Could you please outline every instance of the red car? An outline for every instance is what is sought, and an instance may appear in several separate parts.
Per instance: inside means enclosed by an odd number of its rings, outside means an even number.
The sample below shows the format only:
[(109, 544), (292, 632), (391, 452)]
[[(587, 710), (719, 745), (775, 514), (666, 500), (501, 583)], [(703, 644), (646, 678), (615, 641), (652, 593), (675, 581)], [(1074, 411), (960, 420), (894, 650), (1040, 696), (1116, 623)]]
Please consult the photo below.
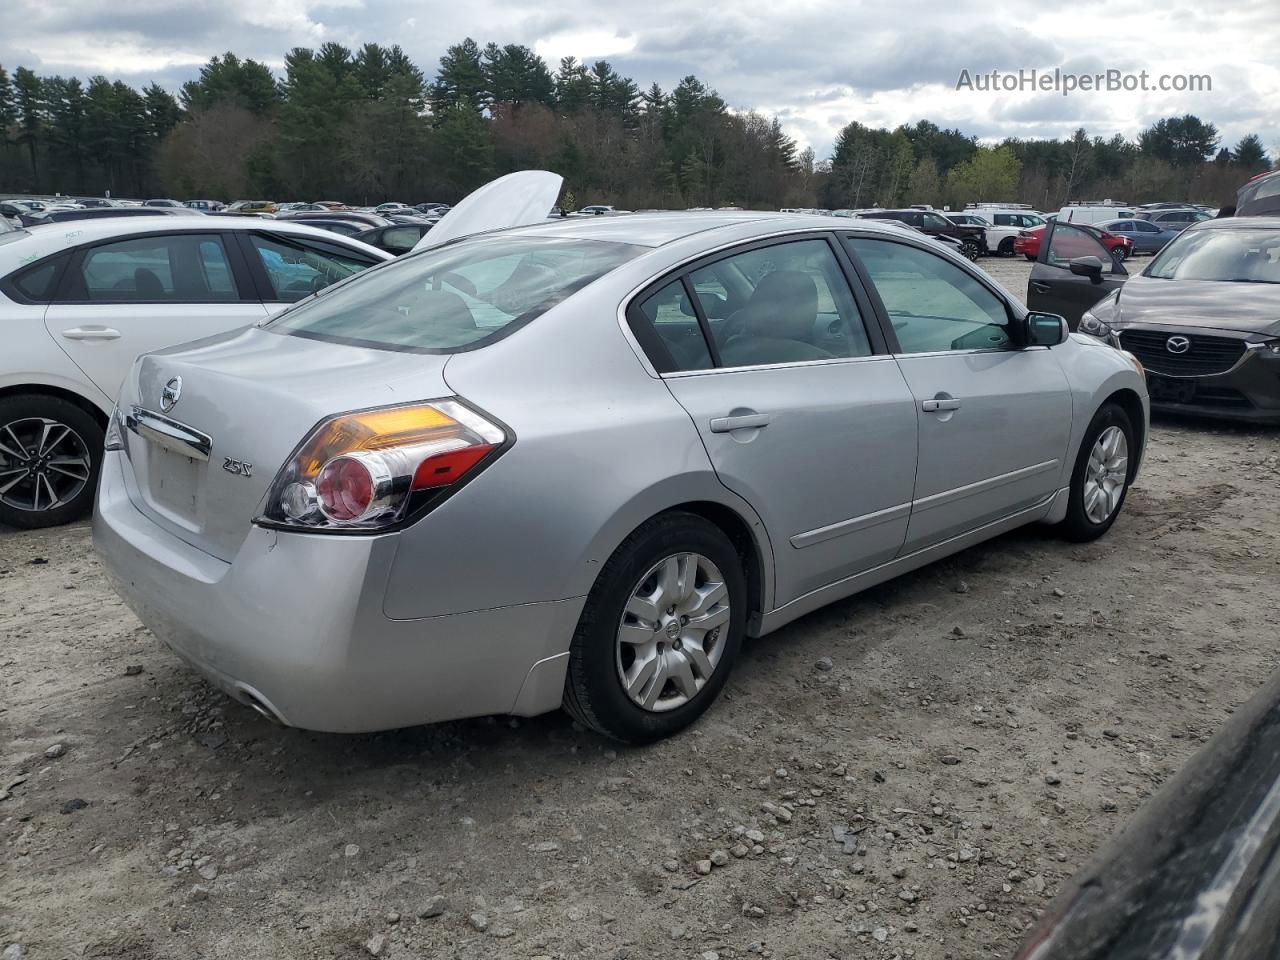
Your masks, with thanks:
[[(1096, 233), (1111, 254), (1123, 261), (1133, 253), (1133, 239), (1120, 236), (1098, 228), (1076, 223), (1071, 225)], [(1038, 256), (1045, 226), (1026, 229), (1014, 237), (1014, 253), (1024, 255), (1028, 260), (1035, 261)]]

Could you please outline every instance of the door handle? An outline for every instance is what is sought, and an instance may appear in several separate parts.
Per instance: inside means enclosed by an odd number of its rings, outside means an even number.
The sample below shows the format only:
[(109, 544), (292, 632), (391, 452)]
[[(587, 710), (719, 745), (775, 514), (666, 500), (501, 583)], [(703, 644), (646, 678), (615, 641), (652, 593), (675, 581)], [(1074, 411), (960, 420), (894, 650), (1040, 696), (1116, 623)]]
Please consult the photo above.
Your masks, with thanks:
[(62, 331), (62, 335), (65, 339), (86, 341), (93, 340), (112, 340), (120, 338), (120, 332), (114, 328), (104, 327), (77, 327)]
[(937, 412), (952, 411), (960, 409), (962, 401), (952, 398), (946, 399), (931, 399), (922, 401), (921, 406), (923, 411), (928, 412)]
[(1046, 283), (1047, 282), (1033, 280), (1030, 283), (1031, 288), (1038, 293), (1047, 293), (1050, 289), (1050, 284)]
[(710, 424), (710, 430), (714, 433), (725, 433), (740, 429), (755, 428), (763, 428), (770, 423), (772, 417), (768, 414), (755, 413), (751, 414), (720, 417), (711, 419)]

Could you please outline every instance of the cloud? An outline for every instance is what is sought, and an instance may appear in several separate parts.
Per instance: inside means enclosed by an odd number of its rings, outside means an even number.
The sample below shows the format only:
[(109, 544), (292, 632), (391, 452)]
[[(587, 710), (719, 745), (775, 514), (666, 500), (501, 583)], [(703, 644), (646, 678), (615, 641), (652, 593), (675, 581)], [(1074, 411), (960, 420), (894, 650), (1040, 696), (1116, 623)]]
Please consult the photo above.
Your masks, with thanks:
[[(749, 0), (699, 6), (673, 0), (648, 0), (622, 8), (592, 0), (562, 0), (546, 8), (522, 7), (509, 0), (474, 0), (467, 4), (410, 6), (396, 0), (124, 0), (7, 0), (6, 23), (22, 25), (0, 37), (0, 60), (10, 72), (20, 64), (44, 74), (91, 76), (100, 73), (141, 86), (154, 80), (174, 90), (210, 57), (229, 49), (279, 68), (288, 49), (333, 41), (356, 47), (365, 42), (399, 43), (430, 76), (446, 47), (469, 35), (480, 42), (525, 43), (542, 53), (553, 69), (564, 54), (588, 61), (606, 58), (643, 88), (656, 81), (667, 90), (692, 73), (714, 88), (736, 109), (777, 114), (791, 134), (825, 156), (841, 126), (851, 120), (891, 127), (923, 118), (991, 140), (1012, 136), (1063, 135), (1082, 125), (1092, 134), (1134, 136), (1155, 118), (1190, 112), (1218, 125), (1227, 144), (1256, 131), (1273, 150), (1280, 151), (1280, 118), (1267, 109), (1280, 85), (1280, 23), (1272, 0), (1239, 0), (1228, 8), (1208, 8), (1196, 0), (1169, 0), (1157, 6), (1081, 0), (1065, 7), (1008, 7), (981, 0), (897, 0), (892, 5), (858, 0)], [(1147, 70), (1154, 74), (1208, 73), (1214, 89), (1201, 93), (987, 93), (954, 90), (960, 72), (1057, 68), (1076, 73)]]

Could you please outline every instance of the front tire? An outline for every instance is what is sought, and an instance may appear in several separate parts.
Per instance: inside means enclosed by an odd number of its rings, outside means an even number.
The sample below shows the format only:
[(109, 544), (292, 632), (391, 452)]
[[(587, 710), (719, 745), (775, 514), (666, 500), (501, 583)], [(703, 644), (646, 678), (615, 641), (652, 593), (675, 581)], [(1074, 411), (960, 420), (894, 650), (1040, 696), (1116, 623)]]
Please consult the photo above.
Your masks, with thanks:
[(92, 507), (103, 452), (104, 431), (97, 421), (82, 408), (57, 396), (25, 395), (0, 398), (0, 523), (27, 530), (65, 524), (88, 514)]
[(1010, 256), (1014, 255), (1014, 241), (1012, 237), (1007, 237), (1000, 242), (998, 246), (998, 254), (1001, 256)]
[(1063, 537), (1076, 542), (1086, 542), (1099, 538), (1111, 528), (1122, 509), (1133, 474), (1133, 465), (1138, 452), (1133, 425), (1126, 411), (1116, 403), (1106, 403), (1095, 415), (1083, 439), (1072, 476), (1067, 514), (1060, 527)]
[(971, 261), (976, 261), (980, 253), (980, 247), (975, 241), (969, 240), (961, 242), (960, 249), (961, 254), (967, 259)]
[(668, 737), (693, 723), (718, 696), (738, 656), (746, 623), (747, 590), (742, 561), (734, 545), (720, 529), (703, 518), (683, 511), (658, 515), (631, 534), (607, 561), (590, 593), (572, 641), (563, 705), (576, 720), (604, 735), (626, 743), (645, 743)]

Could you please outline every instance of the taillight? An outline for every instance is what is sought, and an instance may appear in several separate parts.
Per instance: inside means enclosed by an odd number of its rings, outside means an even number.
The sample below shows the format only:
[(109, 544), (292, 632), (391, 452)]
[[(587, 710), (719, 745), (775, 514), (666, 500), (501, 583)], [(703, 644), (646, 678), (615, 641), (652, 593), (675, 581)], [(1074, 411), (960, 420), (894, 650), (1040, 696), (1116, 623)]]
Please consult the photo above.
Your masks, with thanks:
[(381, 531), (418, 513), (487, 461), (508, 439), (504, 429), (457, 400), (438, 400), (425, 403), (376, 409), (337, 416), (320, 423), (300, 445), (274, 480), (262, 521), (309, 530)]

